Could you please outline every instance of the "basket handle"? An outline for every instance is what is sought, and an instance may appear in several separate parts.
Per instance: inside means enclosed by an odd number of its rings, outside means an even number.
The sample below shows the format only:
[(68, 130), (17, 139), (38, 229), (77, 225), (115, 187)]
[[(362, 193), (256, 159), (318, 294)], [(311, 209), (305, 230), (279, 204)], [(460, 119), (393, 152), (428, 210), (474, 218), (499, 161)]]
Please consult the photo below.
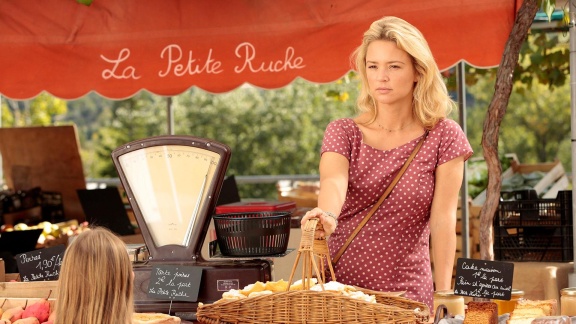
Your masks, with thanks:
[[(303, 289), (308, 290), (310, 287), (310, 280), (312, 277), (312, 269), (314, 271), (323, 291), (326, 278), (324, 268), (328, 265), (332, 279), (336, 280), (331, 260), (327, 242), (325, 238), (315, 239), (315, 234), (316, 230), (323, 230), (323, 225), (319, 222), (319, 218), (309, 218), (303, 227), (301, 240), (297, 256), (292, 269), (287, 290), (289, 290), (294, 278), (296, 268), (302, 255), (304, 255), (302, 271), (302, 275)], [(317, 258), (319, 260), (321, 272), (318, 267)]]

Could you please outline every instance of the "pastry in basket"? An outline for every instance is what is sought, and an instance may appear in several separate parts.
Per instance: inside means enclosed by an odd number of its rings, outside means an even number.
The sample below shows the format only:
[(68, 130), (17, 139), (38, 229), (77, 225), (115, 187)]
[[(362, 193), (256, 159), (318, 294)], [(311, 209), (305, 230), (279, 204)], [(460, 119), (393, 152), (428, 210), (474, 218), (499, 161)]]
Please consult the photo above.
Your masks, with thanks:
[[(335, 291), (343, 292), (356, 291), (356, 289), (352, 286), (343, 284), (336, 281), (330, 281), (330, 282), (323, 284), (324, 290)], [(319, 284), (317, 284), (310, 288), (310, 290), (317, 291), (321, 291), (323, 287)]]
[(266, 291), (254, 292), (250, 293), (248, 296), (248, 298), (262, 296), (266, 295), (270, 295), (274, 293), (273, 292), (268, 290), (264, 290)]
[(245, 286), (240, 292), (244, 294), (245, 296), (249, 296), (251, 293), (256, 292), (260, 292), (266, 290), (266, 284), (262, 282), (258, 281), (256, 283)]
[(223, 293), (221, 299), (215, 302), (217, 302), (242, 299), (246, 298), (272, 294), (272, 293), (277, 292), (285, 291), (288, 286), (288, 282), (281, 280), (276, 282), (272, 281), (269, 281), (265, 284), (259, 281), (253, 284), (247, 285), (241, 290), (232, 289)]
[(248, 296), (255, 292), (269, 291), (274, 292), (282, 292), (287, 290), (288, 286), (288, 282), (282, 279), (278, 281), (269, 281), (265, 283), (258, 281), (254, 284), (251, 284), (244, 287), (240, 292), (247, 296)]
[(268, 290), (274, 292), (282, 292), (287, 290), (289, 286), (288, 282), (282, 279), (278, 281), (270, 281), (266, 282), (265, 286), (265, 290)]
[(221, 301), (222, 300), (236, 300), (240, 299), (247, 298), (247, 297), (242, 291), (234, 289), (232, 289), (228, 291), (223, 293)]
[(312, 291), (327, 291), (332, 292), (338, 295), (342, 295), (372, 303), (376, 303), (376, 298), (374, 295), (370, 295), (358, 290), (353, 286), (348, 285), (340, 283), (336, 281), (331, 281), (323, 285), (324, 289), (322, 289), (322, 285), (317, 284), (309, 289)]
[[(302, 280), (296, 280), (290, 287), (290, 291), (295, 290), (303, 290), (304, 285)], [(308, 279), (309, 287), (311, 287), (317, 284), (318, 282), (319, 281), (315, 278), (310, 278)]]
[(134, 313), (133, 316), (132, 324), (181, 324), (181, 318), (162, 313)]

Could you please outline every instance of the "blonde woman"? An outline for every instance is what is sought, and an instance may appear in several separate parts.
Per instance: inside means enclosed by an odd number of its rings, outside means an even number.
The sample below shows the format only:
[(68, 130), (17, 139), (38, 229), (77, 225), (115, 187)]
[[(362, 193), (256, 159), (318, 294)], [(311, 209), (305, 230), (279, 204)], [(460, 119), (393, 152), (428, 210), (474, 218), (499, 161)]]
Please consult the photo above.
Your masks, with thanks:
[(104, 323), (125, 324), (131, 324), (133, 313), (133, 270), (125, 245), (117, 236), (105, 228), (97, 227), (81, 233), (75, 239), (67, 248), (63, 260), (59, 277), (59, 288), (56, 303), (56, 317), (55, 324), (100, 324)]
[[(362, 43), (353, 54), (356, 69), (362, 80), (362, 88), (357, 101), (358, 116), (333, 121), (327, 126), (322, 144), (320, 166), (320, 189), (318, 206), (303, 217), (302, 224), (312, 217), (319, 217), (324, 229), (315, 235), (329, 238), (330, 253), (333, 257), (361, 221), (382, 195), (420, 140), (426, 136), (422, 147), (390, 194), (347, 248), (335, 267), (336, 281), (382, 291), (406, 291), (406, 297), (425, 303), (433, 310), (433, 290), (450, 290), (456, 243), (455, 229), (457, 204), (464, 171), (464, 161), (474, 153), (460, 126), (447, 117), (455, 102), (451, 100), (427, 42), (416, 28), (400, 18), (385, 17), (373, 23), (364, 35)], [(431, 237), (434, 265), (434, 281), (432, 276), (429, 247)]]

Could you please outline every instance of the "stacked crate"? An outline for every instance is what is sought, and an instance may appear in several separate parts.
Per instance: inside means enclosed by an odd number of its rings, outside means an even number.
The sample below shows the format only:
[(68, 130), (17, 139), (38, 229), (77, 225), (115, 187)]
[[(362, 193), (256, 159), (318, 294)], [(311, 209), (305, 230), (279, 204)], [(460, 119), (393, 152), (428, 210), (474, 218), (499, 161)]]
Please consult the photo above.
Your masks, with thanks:
[(572, 192), (568, 190), (561, 190), (555, 199), (540, 199), (526, 192), (518, 192), (514, 200), (500, 201), (498, 210), (494, 218), (494, 247), (495, 259), (501, 261), (512, 261), (517, 262), (522, 261), (545, 262), (573, 262)]

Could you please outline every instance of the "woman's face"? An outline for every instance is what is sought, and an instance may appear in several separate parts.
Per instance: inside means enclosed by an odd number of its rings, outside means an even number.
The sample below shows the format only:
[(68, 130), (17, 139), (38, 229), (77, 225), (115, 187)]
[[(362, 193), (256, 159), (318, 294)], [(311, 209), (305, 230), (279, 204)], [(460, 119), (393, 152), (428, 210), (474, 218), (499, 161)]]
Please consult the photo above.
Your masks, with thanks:
[(393, 41), (377, 40), (372, 42), (368, 45), (366, 57), (366, 72), (369, 88), (369, 92), (378, 104), (390, 105), (397, 104), (411, 104), (412, 102), (414, 83), (418, 81), (418, 76), (414, 67), (410, 56), (406, 51), (399, 49)]

